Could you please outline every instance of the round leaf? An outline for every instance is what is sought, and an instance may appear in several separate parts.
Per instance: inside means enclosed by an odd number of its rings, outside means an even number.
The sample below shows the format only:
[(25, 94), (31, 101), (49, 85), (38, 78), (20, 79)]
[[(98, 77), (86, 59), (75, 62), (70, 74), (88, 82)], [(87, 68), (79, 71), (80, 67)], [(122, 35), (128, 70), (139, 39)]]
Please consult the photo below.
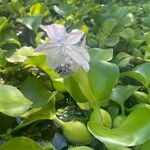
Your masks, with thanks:
[(91, 48), (90, 50), (89, 48), (89, 52), (90, 58), (93, 60), (95, 60), (100, 61), (98, 60), (106, 61), (110, 61), (113, 57), (113, 49), (109, 48), (111, 49), (105, 49), (95, 48)]
[(15, 137), (17, 138), (13, 138), (5, 143), (6, 144), (1, 145), (0, 148), (2, 150), (9, 150), (13, 148), (13, 150), (43, 150), (41, 146), (37, 143), (31, 139), (24, 137)]
[(111, 99), (112, 100), (120, 104), (122, 104), (136, 91), (141, 87), (138, 86), (128, 85), (126, 86), (118, 86), (116, 87), (112, 90)]
[(47, 104), (49, 97), (50, 99), (51, 93), (51, 92), (46, 89), (43, 84), (42, 81), (39, 80), (35, 78), (29, 78), (25, 80), (22, 85), (21, 88), (22, 93), (29, 99), (33, 102), (33, 107), (41, 107)]
[(122, 73), (122, 75), (131, 77), (132, 78), (138, 81), (144, 85), (146, 87), (148, 87), (150, 83), (150, 68), (149, 70), (150, 66), (150, 63), (144, 63), (140, 65), (139, 64), (136, 68), (135, 67), (133, 71), (129, 71)]
[[(141, 105), (143, 106), (138, 106), (127, 118), (121, 125), (120, 127), (111, 129), (104, 127), (97, 123), (97, 117), (94, 115), (98, 115), (96, 114), (92, 115), (89, 122), (88, 123), (88, 128), (93, 135), (102, 142), (107, 144), (123, 146), (133, 146), (142, 144), (148, 140), (149, 138), (150, 140), (150, 105)], [(141, 116), (140, 119), (139, 121), (139, 116)]]
[(119, 43), (119, 36), (115, 34), (111, 34), (113, 35), (109, 36), (105, 43), (106, 46), (112, 47)]
[(15, 117), (20, 115), (22, 114), (29, 109), (29, 108), (32, 104), (32, 102), (27, 99), (18, 89), (12, 86), (8, 85), (0, 85), (0, 112), (1, 112), (7, 115)]

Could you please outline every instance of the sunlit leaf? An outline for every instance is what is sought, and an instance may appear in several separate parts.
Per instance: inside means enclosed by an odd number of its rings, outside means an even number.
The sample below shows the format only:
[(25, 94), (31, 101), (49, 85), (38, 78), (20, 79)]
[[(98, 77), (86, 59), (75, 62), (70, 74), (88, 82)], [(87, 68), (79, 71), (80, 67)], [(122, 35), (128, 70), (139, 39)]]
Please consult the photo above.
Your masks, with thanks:
[(33, 102), (33, 105), (31, 106), (36, 107), (41, 107), (47, 104), (48, 103), (48, 99), (49, 99), (52, 93), (45, 88), (42, 82), (42, 81), (39, 80), (35, 78), (29, 78), (25, 80), (21, 86), (21, 90), (24, 95)]
[(115, 87), (112, 91), (111, 98), (110, 96), (111, 100), (112, 100), (120, 104), (122, 104), (136, 91), (141, 87), (139, 86), (128, 85), (126, 86), (119, 86)]
[(138, 81), (144, 85), (146, 87), (148, 87), (150, 83), (150, 63), (144, 63), (140, 65), (139, 65), (136, 67), (131, 71), (123, 72), (122, 75), (124, 76), (128, 76)]
[(89, 48), (89, 52), (88, 50), (91, 60), (94, 60), (101, 61), (99, 60), (104, 61), (110, 61), (113, 57), (113, 49), (105, 49), (95, 48), (91, 48), (90, 50)]
[[(73, 75), (74, 80), (75, 80), (84, 96), (90, 101), (94, 99), (95, 100), (99, 103), (103, 103), (107, 101), (109, 99), (112, 89), (118, 78), (119, 72), (118, 67), (114, 64), (102, 61), (92, 61), (94, 62), (90, 62), (90, 70), (87, 75), (84, 71), (80, 70), (78, 70), (75, 75)], [(71, 90), (73, 85), (69, 88), (70, 90), (68, 91), (72, 94), (71, 95), (76, 91), (73, 91)], [(69, 78), (67, 79), (68, 81), (66, 82), (72, 82), (72, 80), (69, 81)], [(77, 99), (76, 99), (77, 101), (79, 100)], [(77, 86), (76, 87), (77, 89)]]
[[(91, 133), (98, 139), (102, 142), (113, 145), (115, 147), (117, 146), (115, 145), (126, 146), (131, 146), (143, 144), (145, 142), (149, 139), (150, 139), (150, 114), (149, 116), (150, 110), (150, 106), (148, 105), (145, 105), (137, 107), (133, 112), (132, 111), (129, 115), (126, 120), (122, 123), (120, 127), (112, 129), (106, 128), (107, 127), (102, 127), (100, 124), (96, 124), (96, 119), (95, 117), (91, 117), (90, 121), (88, 123), (88, 127)], [(139, 121), (139, 116), (141, 116), (140, 119)]]
[(23, 24), (24, 25), (31, 30), (34, 30), (32, 31), (37, 32), (38, 29), (42, 21), (42, 18), (38, 16), (30, 16), (32, 17), (27, 17), (18, 19), (17, 22)]
[(41, 146), (37, 143), (31, 139), (26, 137), (16, 137), (14, 138), (13, 138), (8, 141), (4, 144), (0, 146), (0, 149), (3, 150), (8, 150), (13, 148), (13, 150), (19, 150), (17, 149), (24, 150), (28, 150), (26, 149), (35, 150), (43, 150)]
[(12, 116), (14, 117), (19, 116), (29, 109), (29, 108), (32, 104), (32, 102), (25, 97), (18, 89), (12, 86), (8, 85), (0, 85), (0, 112), (1, 112), (7, 115)]

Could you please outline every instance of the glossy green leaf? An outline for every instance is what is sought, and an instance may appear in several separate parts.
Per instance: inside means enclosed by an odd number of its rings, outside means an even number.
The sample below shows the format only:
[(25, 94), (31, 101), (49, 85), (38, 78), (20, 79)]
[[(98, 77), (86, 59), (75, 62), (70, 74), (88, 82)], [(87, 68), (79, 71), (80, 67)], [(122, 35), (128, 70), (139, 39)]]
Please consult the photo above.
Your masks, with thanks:
[(63, 79), (64, 78), (61, 78), (59, 74), (54, 71), (53, 69), (48, 67), (46, 63), (46, 56), (44, 55), (39, 55), (30, 59), (25, 62), (26, 67), (36, 66), (39, 67), (49, 75), (53, 83), (54, 88), (59, 91), (62, 92), (66, 92), (66, 90), (64, 86)]
[(109, 144), (105, 144), (105, 145), (108, 149), (109, 150), (133, 150), (127, 147), (120, 146), (116, 145), (115, 146), (110, 144), (109, 146)]
[(3, 31), (2, 32), (0, 38), (0, 46), (3, 46), (7, 44), (13, 44), (19, 46), (20, 46), (20, 43), (17, 36), (16, 35), (12, 30), (5, 30)]
[[(99, 124), (98, 124), (96, 120), (97, 118), (95, 115), (98, 115), (96, 114), (92, 114), (95, 116), (93, 116), (91, 117), (89, 122), (88, 123), (88, 128), (93, 135), (102, 142), (108, 144), (110, 144), (116, 146), (116, 145), (121, 146), (133, 146), (142, 144), (148, 140), (149, 138), (150, 140), (150, 105), (141, 105), (143, 106), (136, 107), (136, 109), (134, 111), (130, 113), (126, 120), (124, 121), (120, 127), (111, 129), (104, 127), (103, 127)], [(139, 116), (141, 116), (140, 119), (139, 121)]]
[(108, 33), (112, 32), (113, 28), (117, 25), (117, 21), (115, 19), (111, 18), (109, 19), (107, 19), (103, 24), (103, 26), (102, 30), (104, 33)]
[[(125, 17), (121, 18), (118, 23), (118, 25), (119, 27), (123, 29), (123, 27), (125, 27), (131, 26), (134, 21), (134, 15), (131, 13), (127, 13)], [(121, 26), (122, 26), (122, 27), (121, 27)]]
[(110, 10), (110, 14), (111, 13), (118, 19), (120, 19), (128, 14), (128, 8), (126, 6), (122, 7), (121, 7), (118, 5), (113, 5)]
[(9, 149), (18, 150), (43, 150), (43, 148), (37, 143), (31, 139), (26, 137), (16, 137), (14, 138), (13, 138), (8, 141), (4, 144), (0, 146), (0, 149), (3, 150), (11, 150)]
[(102, 61), (100, 62), (95, 61), (90, 63), (90, 71), (88, 73), (88, 82), (90, 90), (93, 94), (97, 101), (104, 101), (109, 99), (113, 86), (114, 86), (118, 79), (119, 73), (118, 67), (114, 64)]
[(150, 2), (146, 3), (143, 5), (144, 12), (145, 11), (148, 15), (150, 12)]
[(122, 86), (119, 85), (113, 89), (112, 92), (110, 99), (118, 103), (118, 104), (122, 104), (136, 91), (141, 87), (139, 86), (134, 86), (132, 85)]
[(119, 67), (126, 67), (131, 64), (130, 63), (130, 62), (133, 58), (133, 56), (128, 54), (129, 53), (123, 52), (121, 52), (117, 55), (116, 60)]
[(7, 18), (3, 16), (4, 17), (0, 17), (0, 32), (8, 26), (8, 22)]
[(37, 3), (33, 4), (30, 8), (30, 15), (33, 16), (41, 16), (43, 13), (44, 8), (43, 3)]
[(110, 35), (107, 39), (105, 43), (106, 46), (111, 47), (112, 47), (119, 43), (119, 39), (120, 40), (118, 35), (117, 34), (114, 34)]
[(5, 58), (5, 56), (1, 48), (0, 51), (0, 67), (3, 67), (1, 68), (5, 67), (5, 66), (7, 62)]
[(30, 59), (28, 59), (25, 63), (24, 61), (25, 67), (30, 67), (34, 66), (35, 68), (35, 66), (39, 67), (44, 71), (53, 79), (60, 77), (59, 76), (53, 69), (49, 68), (48, 67), (46, 64), (46, 56), (44, 55), (39, 55), (35, 57), (33, 57)]
[(65, 87), (63, 78), (59, 77), (60, 78), (52, 78), (53, 85), (55, 89), (61, 92), (66, 92), (66, 88)]
[[(80, 70), (78, 70), (73, 76), (74, 79), (78, 85), (83, 94), (89, 101), (94, 100), (100, 103), (104, 103), (104, 102), (108, 101), (109, 98), (111, 94), (112, 89), (117, 80), (119, 75), (119, 71), (117, 66), (114, 64), (102, 61), (92, 61), (94, 62), (90, 62), (90, 70), (87, 75), (84, 71)], [(76, 93), (75, 90), (73, 91), (70, 90), (69, 92), (72, 92), (71, 95)], [(69, 81), (67, 82), (71, 82), (73, 81)], [(72, 88), (70, 85), (70, 89)], [(78, 87), (74, 87), (74, 89), (76, 88)], [(74, 86), (73, 84), (72, 86)]]
[(4, 54), (6, 55), (6, 59), (7, 61), (12, 63), (23, 62), (28, 58), (25, 56), (20, 55), (17, 50), (10, 50), (12, 51), (8, 51)]
[(85, 97), (81, 91), (79, 86), (77, 82), (76, 82), (72, 76), (67, 76), (69, 77), (64, 78), (64, 83), (65, 87), (69, 93), (70, 93), (74, 100), (78, 101), (76, 102), (81, 102), (82, 103), (87, 102), (87, 98)]
[(91, 148), (86, 146), (77, 146), (75, 147), (71, 147), (67, 150), (95, 150)]
[(17, 22), (23, 24), (24, 25), (31, 30), (34, 30), (32, 31), (37, 32), (38, 29), (42, 21), (42, 17), (36, 16), (33, 16), (29, 17), (17, 19)]
[(44, 120), (48, 120), (52, 119), (55, 114), (55, 98), (56, 92), (53, 92), (52, 96), (49, 98), (49, 102), (48, 104), (44, 106), (39, 109), (37, 109), (30, 112), (32, 113), (28, 113), (28, 112), (22, 115), (23, 118), (24, 116), (24, 119), (22, 123), (13, 129), (12, 133), (15, 133), (16, 131), (21, 129), (28, 125), (32, 124), (34, 122)]
[(131, 28), (125, 28), (121, 33), (120, 31), (120, 36), (125, 39), (128, 40), (130, 40), (134, 38), (135, 36), (135, 31)]
[(148, 17), (143, 17), (142, 20), (144, 26), (146, 27), (150, 27), (150, 15), (146, 16)]
[(139, 146), (138, 147), (136, 150), (149, 150), (150, 146), (150, 140), (147, 141), (143, 144)]
[(149, 46), (150, 44), (150, 32), (146, 32), (148, 33), (145, 33), (144, 37), (145, 35), (145, 41)]
[(93, 60), (100, 61), (100, 60), (105, 61), (110, 61), (113, 57), (113, 49), (105, 49), (95, 48), (91, 48), (90, 50), (89, 48), (89, 52), (88, 50), (91, 59)]
[(139, 65), (131, 71), (123, 72), (122, 75), (124, 76), (128, 76), (138, 81), (144, 85), (146, 87), (148, 87), (150, 83), (150, 63), (142, 63), (144, 64)]
[(31, 106), (36, 107), (41, 107), (47, 104), (48, 103), (48, 99), (49, 99), (52, 93), (45, 88), (47, 87), (44, 87), (43, 83), (39, 79), (33, 78), (27, 78), (23, 83), (21, 87), (21, 92), (29, 99), (33, 102), (33, 105)]
[(32, 102), (27, 99), (18, 89), (12, 86), (8, 85), (0, 85), (0, 112), (1, 112), (7, 115), (12, 116), (14, 117), (19, 116), (29, 109), (29, 108), (32, 104)]
[(137, 102), (148, 103), (149, 99), (148, 101), (148, 94), (144, 93), (146, 92), (139, 91), (135, 91), (133, 94), (133, 96)]

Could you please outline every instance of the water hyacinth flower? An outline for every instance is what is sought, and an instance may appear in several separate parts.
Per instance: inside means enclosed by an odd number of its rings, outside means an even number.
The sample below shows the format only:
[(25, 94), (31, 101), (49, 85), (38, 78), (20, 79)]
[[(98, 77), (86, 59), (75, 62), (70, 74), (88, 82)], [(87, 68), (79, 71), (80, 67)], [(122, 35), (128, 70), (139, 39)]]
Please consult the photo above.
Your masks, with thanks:
[(85, 47), (85, 43), (84, 32), (83, 32), (79, 30), (71, 30), (73, 31), (68, 34), (66, 32), (65, 26), (57, 24), (53, 24), (48, 26), (47, 25), (46, 31), (48, 36), (51, 40), (51, 42), (46, 44), (42, 45), (35, 49), (36, 52), (41, 52), (46, 54), (47, 58), (47, 64), (50, 68), (54, 68), (54, 69), (59, 67), (66, 66), (66, 65), (70, 67), (69, 69), (73, 69), (72, 70), (76, 68), (81, 67), (87, 72), (89, 71), (89, 66), (88, 62), (90, 61), (90, 58), (88, 53)]

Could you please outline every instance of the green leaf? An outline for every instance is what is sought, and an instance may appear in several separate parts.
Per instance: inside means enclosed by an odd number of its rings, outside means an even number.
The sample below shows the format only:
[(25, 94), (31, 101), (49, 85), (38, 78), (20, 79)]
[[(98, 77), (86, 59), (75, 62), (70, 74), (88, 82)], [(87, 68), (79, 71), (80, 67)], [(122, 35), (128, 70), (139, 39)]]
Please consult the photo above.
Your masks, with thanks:
[(3, 67), (1, 68), (5, 67), (5, 66), (7, 62), (6, 60), (3, 52), (1, 48), (0, 50), (0, 67)]
[(28, 17), (17, 19), (17, 22), (23, 24), (24, 25), (31, 30), (34, 30), (32, 31), (37, 32), (38, 29), (41, 24), (42, 20), (42, 17), (38, 16), (30, 16), (32, 17)]
[(135, 69), (134, 67), (133, 71), (130, 71), (124, 72), (120, 75), (127, 76), (128, 76), (138, 81), (144, 85), (146, 87), (148, 87), (150, 83), (150, 63), (144, 63), (140, 65), (138, 65)]
[(46, 63), (46, 55), (39, 55), (35, 57), (31, 57), (33, 58), (27, 60), (24, 64), (25, 64), (25, 67), (30, 67), (34, 66), (35, 68), (35, 66), (39, 67), (44, 71), (53, 79), (60, 77), (59, 76), (53, 69), (49, 68), (48, 67)]
[(115, 19), (111, 18), (109, 19), (107, 19), (103, 24), (103, 26), (102, 30), (104, 33), (108, 33), (112, 32), (113, 28), (117, 25), (117, 21)]
[(90, 50), (88, 51), (90, 55), (90, 58), (93, 60), (98, 61), (102, 60), (103, 61), (110, 61), (113, 57), (113, 49), (109, 48), (111, 49), (106, 49), (94, 48), (90, 48), (92, 49), (88, 49)]
[(115, 145), (117, 146), (106, 144), (105, 145), (108, 149), (109, 150), (133, 150), (131, 149), (126, 147)]
[(24, 62), (29, 58), (27, 57), (36, 56), (39, 54), (35, 53), (34, 54), (34, 49), (31, 47), (24, 46), (19, 49), (13, 50), (8, 51), (5, 53), (7, 61), (10, 62), (14, 63), (19, 62)]
[(26, 137), (17, 137), (13, 138), (8, 141), (2, 145), (0, 147), (1, 150), (9, 150), (13, 148), (13, 150), (43, 150), (41, 146), (37, 143), (31, 139)]
[(8, 85), (0, 85), (0, 112), (1, 112), (7, 115), (14, 117), (19, 116), (29, 109), (29, 108), (32, 104), (33, 103), (26, 98), (25, 97), (18, 89), (12, 86)]
[(117, 34), (113, 34), (109, 36), (105, 42), (105, 45), (109, 47), (112, 47), (119, 43), (119, 39), (120, 40), (118, 35)]
[(64, 85), (64, 81), (63, 78), (59, 77), (61, 78), (55, 78), (57, 77), (53, 78), (52, 79), (53, 85), (55, 89), (61, 92), (66, 92), (66, 89)]
[(29, 99), (33, 102), (33, 105), (31, 106), (36, 107), (41, 107), (47, 104), (48, 103), (48, 99), (49, 99), (52, 93), (45, 88), (47, 87), (44, 87), (43, 83), (39, 79), (33, 78), (30, 78), (26, 79), (23, 83), (21, 87), (21, 92)]
[(42, 16), (44, 11), (44, 7), (43, 3), (38, 3), (40, 2), (33, 4), (30, 8), (30, 15), (33, 16)]
[(130, 13), (129, 12), (126, 16), (120, 19), (118, 25), (124, 27), (131, 26), (131, 25), (134, 21), (134, 15)]
[[(98, 139), (102, 142), (108, 144), (116, 146), (133, 146), (142, 144), (148, 140), (149, 138), (150, 140), (150, 105), (141, 105), (143, 106), (136, 107), (136, 109), (132, 112), (130, 114), (127, 118), (121, 125), (120, 127), (111, 129), (104, 127), (103, 127), (99, 124), (97, 124), (97, 122), (98, 121), (94, 120), (98, 118), (93, 116), (91, 117), (89, 122), (88, 123), (88, 128), (91, 133)], [(139, 116), (140, 116), (142, 115), (142, 117), (140, 117), (140, 120), (139, 120)], [(95, 113), (94, 115), (96, 115)]]
[(149, 150), (150, 146), (150, 140), (147, 141), (143, 144), (139, 146), (138, 150)]
[(71, 147), (67, 150), (95, 150), (91, 148), (86, 146), (77, 146), (75, 147)]
[(148, 98), (148, 94), (144, 93), (146, 92), (139, 91), (135, 91), (133, 94), (133, 98), (138, 102), (144, 103), (148, 103), (149, 99)]
[(44, 120), (48, 120), (52, 119), (55, 114), (55, 100), (56, 92), (53, 92), (51, 97), (49, 98), (49, 102), (48, 104), (44, 106), (39, 109), (35, 108), (37, 109), (32, 109), (31, 112), (27, 112), (21, 116), (25, 118), (22, 123), (13, 129), (12, 133), (14, 133), (19, 130), (27, 126), (28, 125), (32, 124), (34, 122)]
[(110, 8), (111, 12), (109, 13), (112, 13), (118, 20), (127, 15), (128, 13), (128, 8), (126, 6), (122, 7), (121, 7), (118, 5), (113, 5), (111, 9)]
[(64, 86), (63, 79), (63, 77), (62, 79), (58, 73), (57, 73), (52, 69), (47, 66), (46, 61), (46, 56), (44, 55), (39, 55), (30, 59), (25, 62), (26, 67), (37, 66), (39, 67), (49, 75), (52, 80), (54, 88), (59, 91), (62, 92), (66, 92), (66, 90)]
[(143, 17), (142, 20), (144, 26), (150, 28), (150, 15), (146, 16), (148, 17)]
[(143, 5), (144, 12), (145, 11), (148, 15), (150, 12), (150, 2), (149, 2)]
[(113, 89), (112, 92), (110, 99), (116, 102), (121, 105), (136, 91), (141, 87), (139, 86), (134, 86), (132, 85), (122, 86), (119, 85)]
[(125, 39), (128, 40), (130, 40), (134, 38), (135, 36), (135, 31), (131, 28), (125, 28), (121, 33), (120, 31), (120, 36)]
[(132, 39), (131, 42), (132, 46), (135, 46), (133, 47), (138, 48), (144, 41), (144, 39)]
[(124, 52), (121, 52), (117, 55), (116, 60), (117, 62), (119, 67), (125, 67), (129, 65), (130, 65), (130, 61), (134, 58), (133, 56), (128, 54), (129, 53)]
[(64, 83), (65, 87), (69, 93), (70, 93), (74, 100), (76, 100), (78, 102), (82, 103), (87, 102), (87, 99), (83, 94), (80, 89), (78, 84), (74, 79), (72, 76), (69, 76), (64, 78)]
[(7, 30), (2, 31), (2, 33), (0, 33), (0, 46), (3, 46), (7, 44), (12, 44), (20, 46), (20, 43), (17, 36), (16, 35), (13, 31), (7, 29)]
[(3, 16), (4, 17), (0, 17), (0, 32), (8, 26), (8, 22), (7, 18)]
[[(93, 101), (97, 101), (98, 103), (102, 103), (107, 102), (111, 94), (112, 89), (117, 80), (119, 75), (119, 71), (117, 66), (114, 64), (102, 61), (93, 61), (91, 62), (90, 63), (90, 71), (87, 73), (86, 73), (82, 70), (78, 70), (73, 76), (74, 79), (78, 85), (83, 94), (89, 101), (89, 102)], [(69, 92), (74, 92), (70, 90)], [(74, 93), (70, 93), (71, 95)]]
[(90, 71), (88, 73), (88, 81), (89, 87), (97, 101), (104, 101), (109, 99), (112, 89), (118, 79), (119, 73), (118, 67), (114, 64), (102, 61), (100, 62), (95, 61), (90, 63)]
[(9, 51), (8, 51), (5, 53), (6, 59), (8, 62), (15, 63), (19, 62), (23, 62), (28, 58), (25, 56), (19, 55), (18, 51), (16, 50), (11, 50)]
[(146, 32), (144, 35), (145, 39), (145, 41), (149, 46), (150, 44), (150, 32)]

